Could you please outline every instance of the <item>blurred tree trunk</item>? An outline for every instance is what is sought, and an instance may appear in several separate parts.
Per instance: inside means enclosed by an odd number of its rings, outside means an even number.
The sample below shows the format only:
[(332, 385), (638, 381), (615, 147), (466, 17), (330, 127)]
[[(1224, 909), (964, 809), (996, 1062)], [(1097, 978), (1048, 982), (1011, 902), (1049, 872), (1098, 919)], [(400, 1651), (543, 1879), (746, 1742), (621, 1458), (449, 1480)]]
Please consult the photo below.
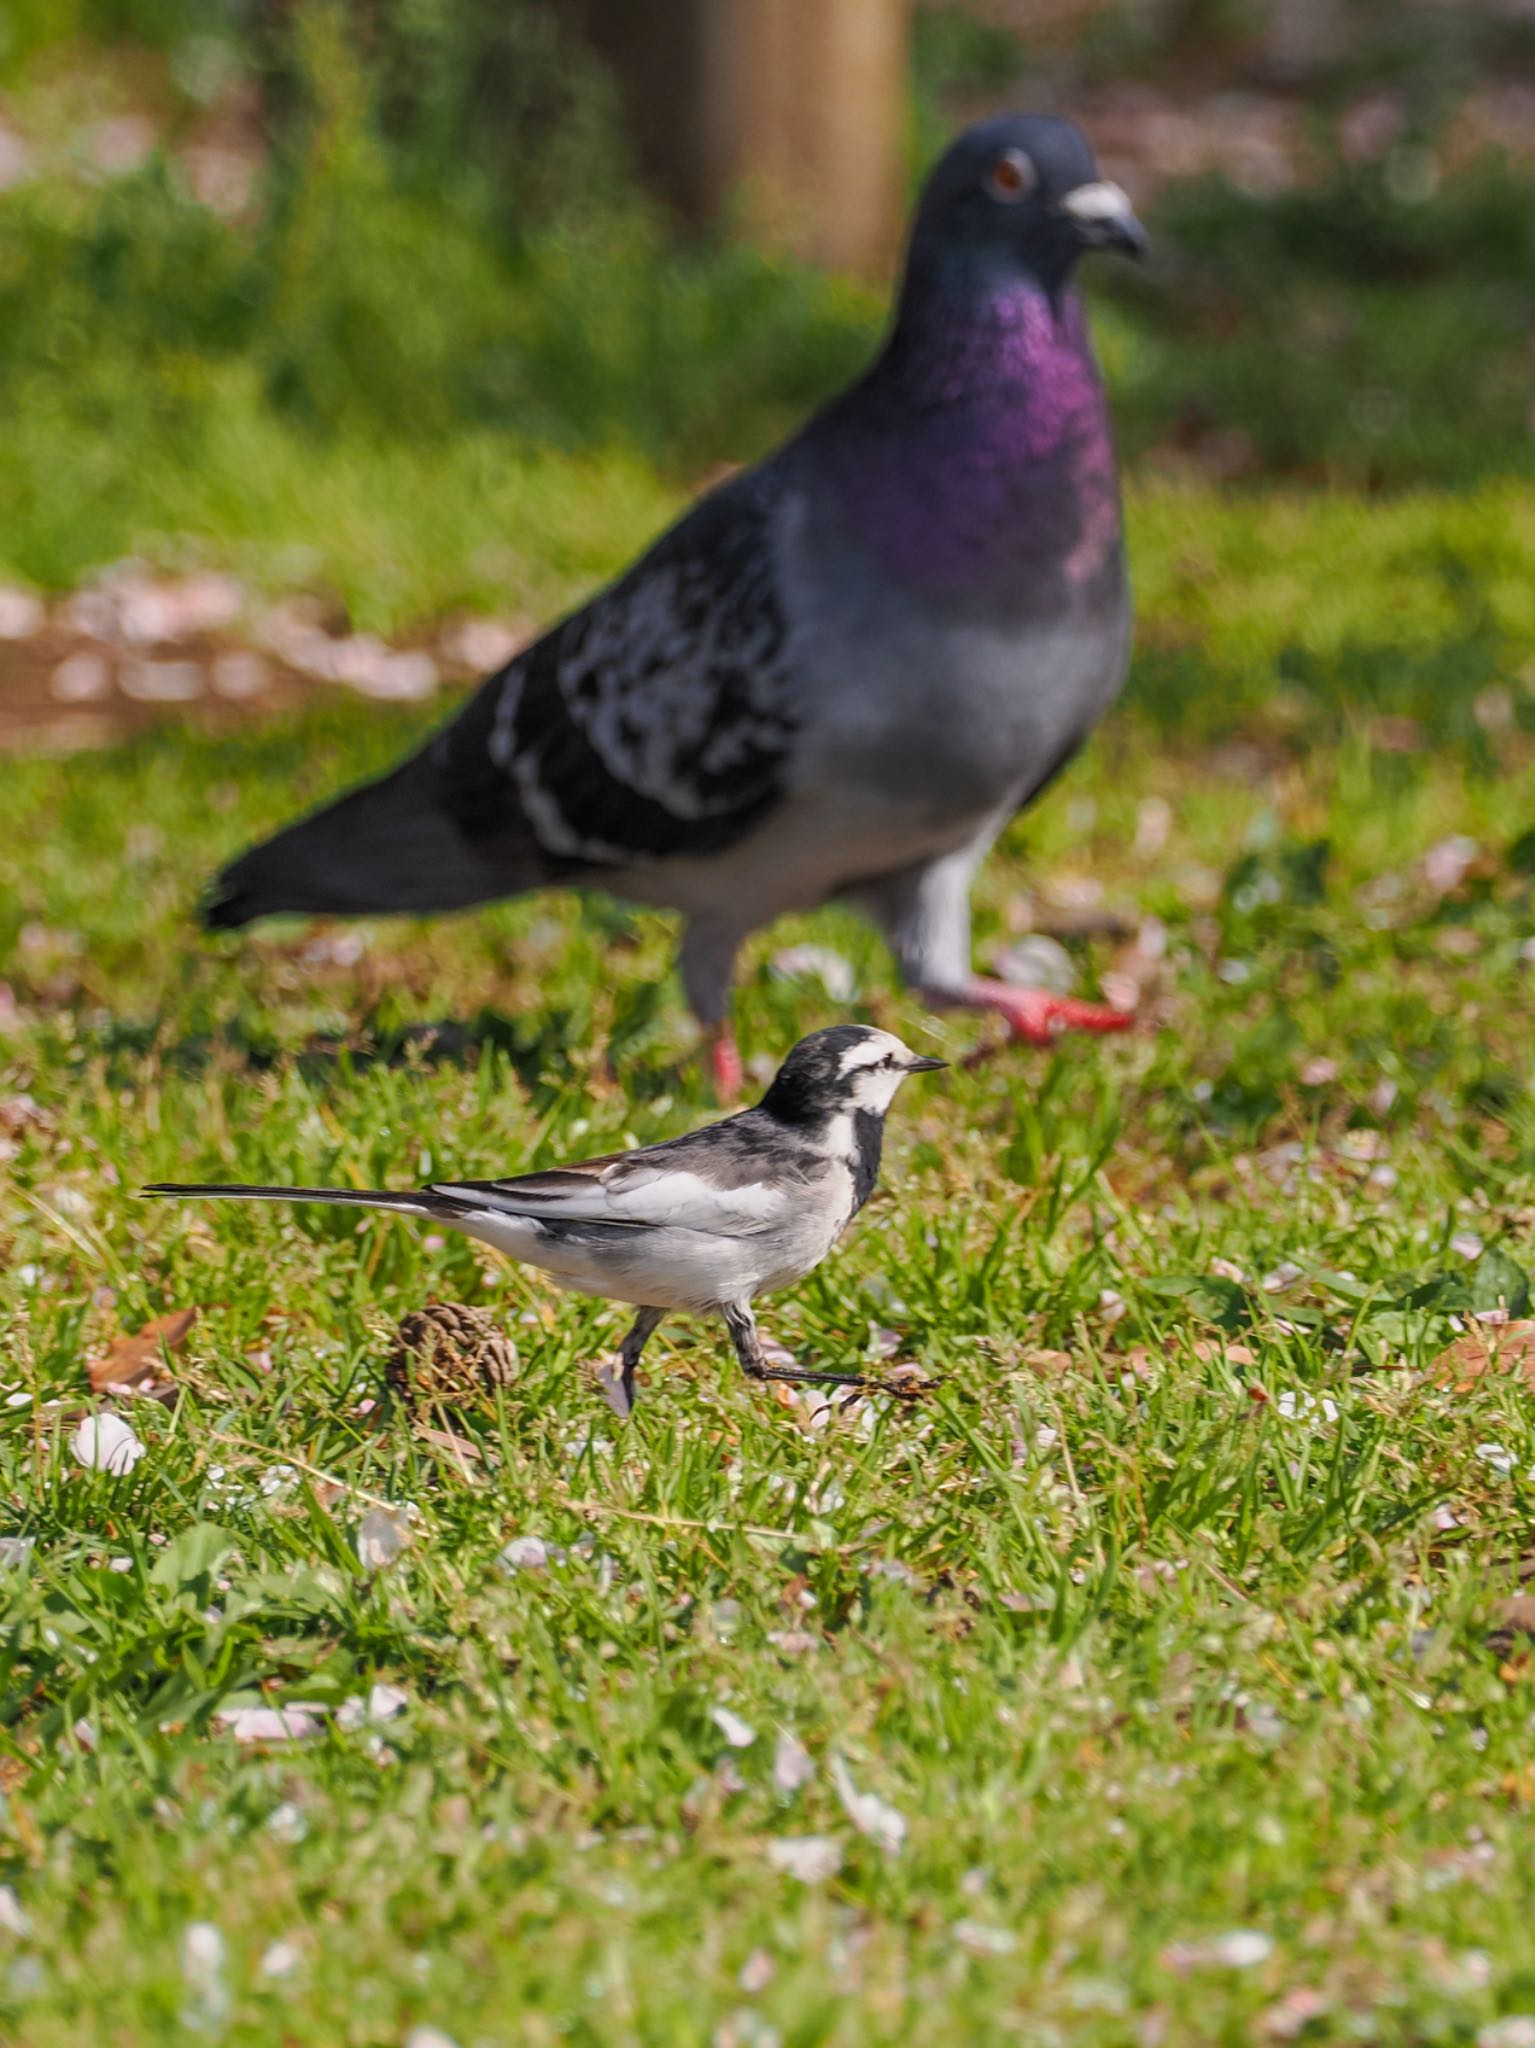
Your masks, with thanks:
[(620, 81), (643, 168), (656, 187), (688, 220), (708, 225), (739, 201), (748, 230), (834, 266), (876, 273), (888, 267), (895, 251), (905, 200), (901, 144), (907, 91), (909, 0), (583, 0), (587, 32)]

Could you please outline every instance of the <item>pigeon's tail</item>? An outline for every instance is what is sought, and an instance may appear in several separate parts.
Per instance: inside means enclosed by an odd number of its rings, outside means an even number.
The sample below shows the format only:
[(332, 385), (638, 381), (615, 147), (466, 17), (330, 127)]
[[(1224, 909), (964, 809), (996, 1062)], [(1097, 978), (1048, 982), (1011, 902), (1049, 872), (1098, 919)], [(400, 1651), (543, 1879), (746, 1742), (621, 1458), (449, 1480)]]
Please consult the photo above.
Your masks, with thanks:
[(452, 1199), (423, 1191), (357, 1190), (241, 1184), (180, 1184), (158, 1183), (143, 1187), (142, 1194), (163, 1197), (275, 1201), (336, 1204), (446, 1217), (457, 1213), (466, 1205)]
[(248, 850), (219, 874), (200, 910), (209, 929), (236, 929), (264, 916), (282, 913), (321, 915), (428, 914), (462, 909), (535, 886), (539, 880), (537, 849), (503, 777), (494, 792), (474, 789), (442, 771), (428, 748), (385, 777), (352, 791)]

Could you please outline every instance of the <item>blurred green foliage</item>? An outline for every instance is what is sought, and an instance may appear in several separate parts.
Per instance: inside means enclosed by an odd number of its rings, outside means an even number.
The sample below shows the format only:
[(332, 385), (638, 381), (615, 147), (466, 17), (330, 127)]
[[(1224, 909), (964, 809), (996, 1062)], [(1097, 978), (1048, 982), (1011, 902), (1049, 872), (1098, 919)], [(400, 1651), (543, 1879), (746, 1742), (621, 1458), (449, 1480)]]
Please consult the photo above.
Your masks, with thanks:
[[(344, 558), (344, 597), (381, 624), (508, 587), (506, 566), (447, 565), (474, 520), (458, 509), (485, 481), (513, 519), (559, 486), (540, 449), (581, 457), (546, 525), (503, 532), (527, 572), (510, 594), (543, 593), (607, 557), (606, 501), (634, 510), (636, 464), (666, 480), (647, 489), (653, 509), (721, 461), (751, 458), (856, 368), (876, 342), (884, 308), (870, 292), (729, 242), (683, 245), (635, 187), (602, 75), (538, 0), (223, 0), (12, 0), (0, 63), (37, 172), (0, 195), (0, 368), (10, 429), (0, 441), (0, 556), (8, 573), (56, 587), (123, 553), (196, 549), (262, 572), (324, 521), (323, 569)], [(1416, 132), (1378, 163), (1335, 166), (1315, 187), (1261, 196), (1215, 181), (1171, 186), (1153, 210), (1156, 258), (1143, 275), (1104, 266), (1090, 280), (1122, 444), (1132, 461), (1188, 463), (1229, 482), (1276, 476), (1355, 489), (1456, 485), (1530, 470), (1528, 336), (1535, 323), (1535, 180), (1489, 157), (1437, 184)], [(947, 13), (918, 19), (913, 174), (940, 143), (942, 93), (956, 82), (1003, 84), (1013, 44)], [(234, 90), (248, 129), (258, 115), (267, 139), (249, 205), (222, 215), (198, 200), (186, 145)], [(91, 168), (78, 143), (82, 104), (149, 110), (159, 147), (126, 174)], [(380, 531), (380, 491), (423, 530), (409, 545)], [(578, 494), (589, 505), (594, 546), (569, 548)]]

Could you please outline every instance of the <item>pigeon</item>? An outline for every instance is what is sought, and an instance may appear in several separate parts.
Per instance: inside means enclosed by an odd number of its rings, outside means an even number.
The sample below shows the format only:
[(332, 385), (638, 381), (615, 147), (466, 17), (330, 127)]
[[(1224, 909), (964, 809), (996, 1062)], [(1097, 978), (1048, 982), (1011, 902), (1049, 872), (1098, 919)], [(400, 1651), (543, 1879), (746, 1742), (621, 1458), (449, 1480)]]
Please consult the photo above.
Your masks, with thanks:
[(603, 1390), (624, 1418), (633, 1406), (637, 1366), (648, 1339), (671, 1310), (723, 1316), (741, 1366), (755, 1380), (807, 1381), (857, 1387), (880, 1384), (863, 1375), (815, 1372), (768, 1364), (751, 1307), (756, 1297), (794, 1284), (823, 1260), (874, 1190), (880, 1165), (884, 1118), (903, 1079), (946, 1066), (944, 1060), (915, 1053), (890, 1033), (862, 1025), (840, 1025), (808, 1035), (791, 1050), (759, 1104), (688, 1135), (631, 1151), (500, 1180), (440, 1182), (409, 1192), (231, 1184), (153, 1184), (142, 1191), (151, 1196), (330, 1203), (407, 1213), (454, 1228), (548, 1274), (566, 1290), (632, 1303), (639, 1311), (619, 1351), (620, 1373)]
[(843, 900), (883, 928), (907, 985), (932, 1006), (997, 1011), (1017, 1037), (1040, 1044), (1064, 1028), (1121, 1029), (1126, 1014), (972, 973), (969, 894), (976, 869), (1002, 827), (1061, 773), (1117, 695), (1127, 668), (1131, 612), (1107, 405), (1073, 275), (1084, 251), (1144, 252), (1146, 236), (1121, 188), (1102, 179), (1085, 135), (1064, 119), (1009, 114), (971, 126), (943, 154), (920, 196), (892, 325), (873, 364), (775, 452), (709, 491), (626, 572), (492, 675), (448, 723), (401, 765), (248, 850), (220, 873), (202, 912), (209, 927), (236, 928), (270, 914), (442, 913), (553, 885), (597, 890), (682, 913), (681, 978), (724, 1093), (740, 1086), (729, 1015), (733, 965), (744, 939), (782, 914)]

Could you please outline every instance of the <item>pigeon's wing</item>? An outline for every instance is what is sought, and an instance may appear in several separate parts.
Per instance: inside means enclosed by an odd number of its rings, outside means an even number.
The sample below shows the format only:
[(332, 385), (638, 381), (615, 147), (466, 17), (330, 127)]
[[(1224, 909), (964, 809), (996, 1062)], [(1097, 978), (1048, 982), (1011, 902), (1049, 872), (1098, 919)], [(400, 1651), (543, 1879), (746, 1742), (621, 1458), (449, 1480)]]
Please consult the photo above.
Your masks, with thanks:
[(635, 1229), (680, 1228), (729, 1237), (749, 1235), (782, 1222), (803, 1202), (813, 1176), (813, 1162), (788, 1153), (769, 1158), (741, 1116), (697, 1133), (640, 1150), (502, 1180), (432, 1184), (426, 1194), (550, 1223), (615, 1225)]
[(462, 830), (495, 840), (513, 819), (538, 842), (550, 878), (719, 852), (741, 838), (779, 801), (798, 722), (785, 652), (787, 619), (777, 579), (774, 533), (782, 488), (771, 469), (737, 477), (706, 497), (626, 574), (489, 681), (430, 749), (442, 789), (453, 792)]

